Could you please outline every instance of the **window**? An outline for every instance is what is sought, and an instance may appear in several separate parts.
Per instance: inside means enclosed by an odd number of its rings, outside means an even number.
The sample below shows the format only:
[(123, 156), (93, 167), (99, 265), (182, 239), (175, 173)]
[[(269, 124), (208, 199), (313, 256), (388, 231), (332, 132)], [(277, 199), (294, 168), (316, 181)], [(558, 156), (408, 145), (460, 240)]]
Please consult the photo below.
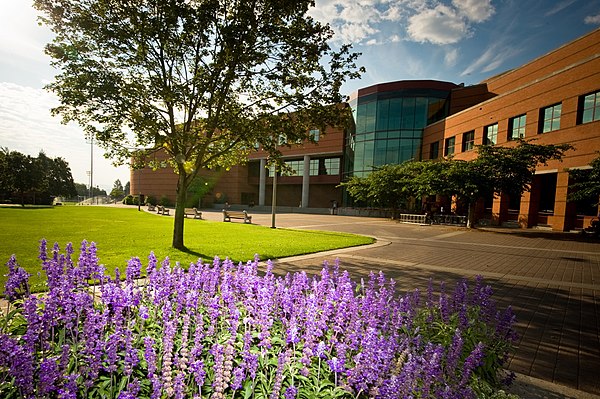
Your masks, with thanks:
[(526, 115), (521, 115), (510, 119), (509, 122), (508, 140), (515, 140), (526, 137), (525, 136)]
[(497, 143), (498, 129), (498, 123), (491, 125), (485, 127), (484, 145), (496, 145)]
[(470, 132), (463, 133), (462, 142), (462, 150), (463, 152), (471, 150), (474, 148), (475, 135), (474, 131), (470, 131)]
[(586, 123), (600, 120), (600, 91), (593, 93), (580, 97), (580, 118), (579, 123)]
[(560, 103), (542, 109), (540, 117), (540, 132), (543, 133), (554, 131), (560, 129), (560, 120), (562, 104)]
[(287, 161), (285, 162), (286, 166), (290, 168), (291, 170), (286, 171), (286, 176), (303, 176), (304, 166), (304, 161), (302, 160), (299, 160), (295, 161)]
[(286, 145), (287, 143), (287, 137), (282, 135), (279, 135), (278, 138), (278, 145)]
[(445, 140), (444, 155), (445, 156), (449, 156), (454, 154), (455, 148), (455, 137), (450, 137)]
[(433, 143), (430, 143), (430, 159), (437, 159), (439, 156), (439, 141), (437, 141)]
[(320, 130), (318, 129), (313, 129), (309, 131), (309, 135), (313, 138), (315, 142), (318, 142), (320, 137)]
[(310, 176), (325, 175), (336, 175), (340, 173), (340, 158), (323, 158), (319, 159), (310, 159)]

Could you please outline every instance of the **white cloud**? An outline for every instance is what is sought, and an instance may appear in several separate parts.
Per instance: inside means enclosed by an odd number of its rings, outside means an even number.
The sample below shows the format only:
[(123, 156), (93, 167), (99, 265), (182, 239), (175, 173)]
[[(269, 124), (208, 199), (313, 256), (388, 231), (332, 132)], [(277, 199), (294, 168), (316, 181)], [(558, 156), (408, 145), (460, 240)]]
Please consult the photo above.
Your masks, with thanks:
[(452, 48), (447, 50), (445, 54), (444, 61), (445, 66), (450, 67), (454, 67), (456, 64), (458, 60), (459, 52), (457, 48)]
[(578, 0), (566, 0), (560, 2), (555, 6), (544, 14), (545, 17), (548, 17), (558, 13), (569, 6), (577, 1)]
[(465, 16), (468, 20), (479, 23), (487, 20), (495, 11), (495, 10), (490, 0), (452, 0), (452, 4), (454, 5), (461, 15)]
[(482, 73), (489, 73), (499, 68), (504, 63), (517, 55), (522, 51), (521, 49), (503, 45), (496, 43), (488, 48), (480, 57), (469, 65), (461, 74), (461, 76), (466, 76), (475, 72)]
[(600, 25), (600, 14), (595, 14), (597, 15), (589, 16), (585, 17), (584, 22), (587, 24)]
[(421, 42), (429, 42), (442, 45), (456, 43), (468, 35), (468, 27), (463, 18), (461, 18), (455, 10), (445, 5), (439, 5), (432, 9), (428, 9), (409, 18), (408, 34), (414, 41)]
[[(69, 164), (75, 181), (81, 183), (88, 183), (86, 171), (90, 170), (90, 145), (86, 143), (82, 129), (74, 125), (61, 125), (59, 117), (52, 117), (49, 110), (58, 105), (59, 101), (56, 96), (43, 90), (0, 81), (0, 146), (7, 147), (12, 150), (35, 156), (42, 150), (50, 157), (63, 157)], [(123, 183), (129, 181), (129, 172), (127, 167), (114, 168), (109, 161), (103, 158), (101, 149), (94, 147), (94, 186), (98, 185), (106, 190), (110, 189), (115, 179), (120, 179)]]

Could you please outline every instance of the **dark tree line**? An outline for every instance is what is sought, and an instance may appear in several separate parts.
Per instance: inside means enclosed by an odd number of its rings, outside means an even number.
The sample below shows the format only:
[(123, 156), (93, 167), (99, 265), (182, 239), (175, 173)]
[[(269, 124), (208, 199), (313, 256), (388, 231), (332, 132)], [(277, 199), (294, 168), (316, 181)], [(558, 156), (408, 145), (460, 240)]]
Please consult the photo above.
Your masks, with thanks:
[(37, 158), (15, 151), (11, 151), (7, 148), (0, 148), (0, 199), (20, 202), (23, 206), (27, 203), (38, 204), (50, 204), (55, 196), (74, 197), (77, 193), (69, 165), (65, 160), (59, 157), (55, 158), (49, 158), (41, 151)]

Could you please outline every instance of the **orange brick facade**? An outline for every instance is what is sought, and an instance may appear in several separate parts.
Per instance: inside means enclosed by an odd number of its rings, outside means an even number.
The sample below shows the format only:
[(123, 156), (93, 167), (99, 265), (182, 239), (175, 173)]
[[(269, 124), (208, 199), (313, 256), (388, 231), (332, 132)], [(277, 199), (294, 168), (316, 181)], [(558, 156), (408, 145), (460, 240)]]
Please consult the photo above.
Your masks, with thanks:
[[(475, 144), (483, 144), (487, 125), (498, 124), (497, 145), (510, 146), (516, 143), (508, 139), (511, 118), (526, 114), (525, 139), (536, 139), (535, 143), (544, 144), (568, 143), (574, 146), (574, 150), (568, 152), (562, 162), (553, 161), (544, 166), (539, 166), (530, 192), (526, 192), (521, 199), (516, 220), (522, 227), (548, 226), (555, 230), (569, 230), (587, 224), (593, 215), (577, 215), (573, 204), (567, 202), (569, 179), (567, 168), (583, 168), (590, 163), (600, 149), (600, 120), (584, 123), (580, 121), (583, 96), (600, 91), (600, 31), (599, 29), (521, 67), (484, 81), (481, 86), (487, 86), (487, 92), (479, 93), (483, 101), (471, 107), (461, 111), (425, 128), (423, 136), (423, 159), (430, 159), (429, 149), (432, 142), (439, 142), (442, 149), (448, 138), (455, 137), (455, 159), (472, 160), (476, 155), (474, 150), (463, 151), (463, 140), (467, 132), (474, 131)], [(551, 132), (541, 133), (543, 108), (561, 103), (560, 128)], [(492, 223), (499, 224), (515, 219), (510, 217), (506, 198), (495, 198), (492, 210)], [(540, 200), (550, 194), (555, 194), (553, 212), (544, 212), (539, 208)], [(543, 182), (557, 184), (553, 193), (544, 190)], [(458, 89), (451, 96), (458, 95), (463, 89)]]

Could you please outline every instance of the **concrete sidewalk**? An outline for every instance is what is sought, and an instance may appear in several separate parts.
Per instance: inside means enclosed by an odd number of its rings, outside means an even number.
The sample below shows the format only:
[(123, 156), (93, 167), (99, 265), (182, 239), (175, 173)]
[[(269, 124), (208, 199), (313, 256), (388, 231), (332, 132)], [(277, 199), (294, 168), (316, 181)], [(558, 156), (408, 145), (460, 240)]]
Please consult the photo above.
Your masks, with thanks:
[[(533, 230), (498, 229), (491, 228), (472, 230), (457, 227), (407, 225), (384, 219), (324, 215), (278, 214), (275, 221), (278, 228), (310, 229), (348, 232), (376, 236), (379, 242), (375, 245), (278, 260), (276, 268), (279, 272), (303, 270), (314, 273), (319, 271), (324, 260), (332, 262), (339, 257), (342, 267), (356, 277), (364, 277), (371, 271), (383, 271), (387, 276), (395, 279), (400, 290), (410, 291), (415, 289), (426, 290), (430, 277), (435, 282), (445, 281), (449, 288), (463, 277), (471, 278), (480, 274), (494, 290), (494, 296), (500, 307), (512, 306), (517, 316), (517, 330), (521, 338), (516, 353), (509, 359), (508, 368), (517, 373), (518, 378), (513, 390), (524, 398), (600, 398), (600, 254), (600, 242), (585, 240), (575, 234)], [(271, 214), (252, 213), (254, 224), (271, 226)], [(222, 213), (204, 210), (203, 217), (210, 220), (222, 220)]]

